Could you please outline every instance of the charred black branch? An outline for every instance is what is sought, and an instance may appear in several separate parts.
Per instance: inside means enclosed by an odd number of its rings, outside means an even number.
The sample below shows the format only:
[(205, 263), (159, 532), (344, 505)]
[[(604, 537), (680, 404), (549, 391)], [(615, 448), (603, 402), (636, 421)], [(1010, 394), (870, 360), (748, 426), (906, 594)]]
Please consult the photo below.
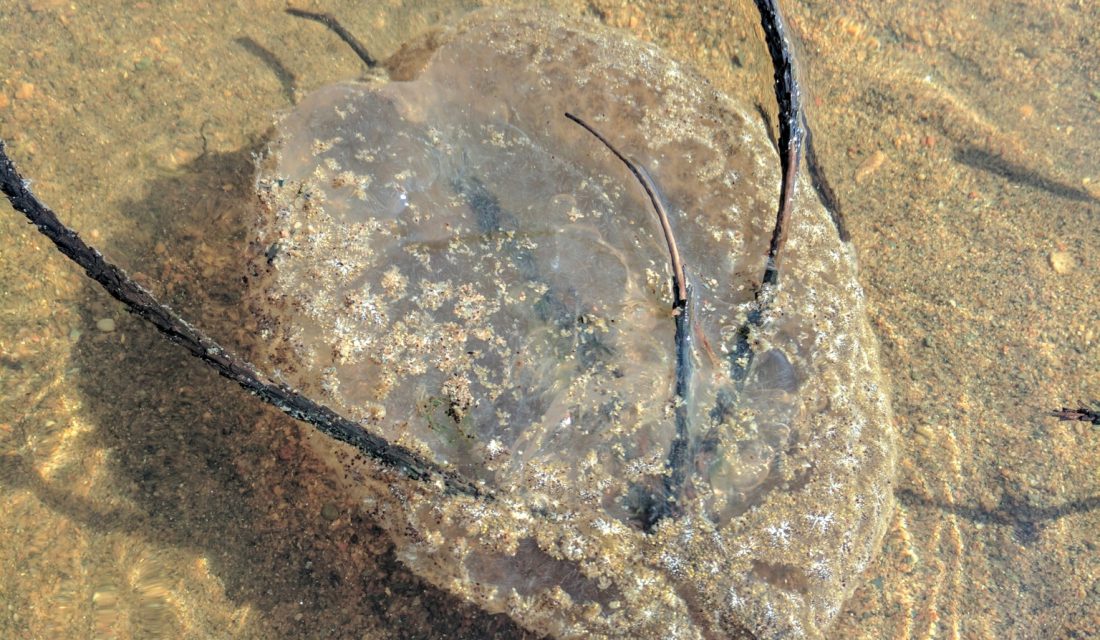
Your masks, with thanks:
[(293, 418), (310, 424), (328, 436), (351, 445), (367, 456), (397, 470), (411, 479), (422, 481), (441, 480), (448, 492), (476, 497), (486, 497), (481, 488), (468, 480), (425, 459), (414, 452), (368, 432), (355, 422), (283, 385), (269, 382), (252, 365), (223, 348), (199, 330), (193, 327), (131, 279), (119, 268), (104, 259), (102, 255), (61, 222), (56, 215), (33, 194), (7, 154), (4, 142), (0, 139), (0, 188), (16, 210), (21, 212), (67, 257), (84, 269), (87, 275), (102, 285), (107, 292), (125, 305), (128, 311), (153, 324), (164, 336), (245, 389)]
[(756, 0), (768, 49), (773, 63), (776, 95), (778, 106), (779, 146), (782, 164), (782, 177), (779, 204), (772, 236), (767, 255), (767, 262), (763, 279), (764, 286), (778, 282), (778, 257), (786, 238), (805, 132), (801, 101), (801, 90), (798, 83), (791, 44), (788, 39), (786, 27), (775, 0)]
[(378, 62), (366, 49), (353, 34), (343, 27), (335, 17), (329, 14), (308, 11), (291, 7), (286, 9), (286, 14), (315, 21), (325, 26), (352, 48), (356, 54), (370, 70), (378, 66)]

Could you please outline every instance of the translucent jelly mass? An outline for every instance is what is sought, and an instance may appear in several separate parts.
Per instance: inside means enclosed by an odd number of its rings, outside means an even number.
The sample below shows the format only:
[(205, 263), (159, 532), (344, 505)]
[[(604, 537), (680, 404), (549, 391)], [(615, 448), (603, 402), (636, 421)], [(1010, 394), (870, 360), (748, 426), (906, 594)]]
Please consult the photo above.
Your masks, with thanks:
[[(646, 561), (675, 586), (683, 568), (704, 562), (712, 574), (681, 594), (685, 608), (712, 601), (721, 606), (713, 625), (729, 616), (730, 593), (766, 604), (789, 585), (806, 604), (788, 607), (805, 627), (823, 623), (836, 611), (832, 584), (867, 561), (888, 498), (864, 493), (893, 467), (887, 421), (852, 261), (825, 212), (804, 188), (785, 252), (780, 283), (759, 307), (759, 283), (778, 196), (778, 159), (759, 114), (721, 95), (654, 49), (609, 32), (591, 33), (543, 16), (479, 15), (423, 45), (424, 70), (407, 82), (337, 84), (314, 92), (286, 117), (258, 187), (269, 210), (259, 232), (270, 267), (257, 308), (267, 319), (266, 366), (366, 427), (485, 484), (508, 504), (497, 543), (453, 538), (493, 519), (486, 516), (456, 528), (466, 512), (441, 497), (432, 510), (455, 513), (427, 525), (405, 504), (408, 525), (421, 531), (408, 548), (411, 567), (433, 556), (425, 574), (443, 584), (479, 584), (471, 598), (547, 631), (569, 635), (567, 619), (596, 615), (589, 628), (643, 614), (630, 608), (645, 592), (633, 570), (596, 565), (602, 538), (613, 534), (638, 549), (654, 544), (641, 530), (646, 506), (665, 499), (678, 409), (682, 404), (688, 447), (674, 513), (658, 534), (714, 531), (712, 545), (690, 557)], [(677, 348), (668, 252), (657, 216), (635, 178), (599, 141), (563, 116), (567, 110), (583, 117), (646, 171), (658, 188), (687, 268), (691, 308), (688, 392), (676, 394)], [(536, 612), (539, 592), (556, 589), (576, 605), (597, 606), (598, 615), (561, 612), (551, 625)], [(847, 540), (848, 551), (811, 552), (827, 532)], [(440, 554), (430, 528), (462, 550)], [(757, 561), (754, 545), (778, 548)], [(807, 568), (815, 561), (829, 566), (815, 578)]]
[[(416, 82), (371, 86), (344, 83), (313, 94), (289, 120), (278, 175), (300, 187), (293, 209), (279, 214), (298, 217), (278, 246), (278, 267), (295, 260), (295, 289), (309, 320), (293, 338), (304, 367), (322, 373), (321, 389), (355, 417), (373, 421), (383, 433), (424, 444), (438, 461), (454, 465), (462, 474), (491, 480), (498, 471), (565, 454), (602, 458), (624, 482), (608, 491), (608, 508), (615, 509), (630, 484), (661, 475), (673, 435), (675, 347), (668, 254), (657, 218), (635, 178), (592, 137), (563, 117), (562, 105), (540, 105), (538, 82), (503, 87), (517, 96), (486, 97), (480, 114), (468, 96), (423, 86), (426, 82), (470, 87), (462, 72), (473, 52), (457, 50), (452, 65), (434, 64), (430, 75)], [(770, 460), (788, 443), (794, 375), (785, 355), (769, 356), (742, 394), (729, 378), (730, 340), (743, 319), (733, 310), (751, 297), (749, 273), (762, 273), (760, 255), (742, 256), (739, 210), (769, 210), (768, 193), (700, 192), (694, 167), (675, 159), (688, 145), (679, 139), (663, 148), (635, 148), (673, 208), (675, 231), (687, 257), (701, 353), (697, 353), (689, 413), (696, 443), (706, 435), (713, 450), (702, 477), (718, 476), (722, 497), (741, 503), (766, 479)], [(626, 122), (646, 117), (640, 108), (611, 117), (603, 110), (593, 112), (593, 121), (614, 137)], [(705, 167), (736, 186), (738, 165), (751, 172), (751, 157), (742, 146), (730, 166)], [(765, 423), (718, 406), (716, 392), (724, 390), (739, 410), (769, 414)], [(507, 463), (486, 464), (506, 450)], [(747, 271), (735, 286), (739, 261)], [(773, 372), (778, 361), (789, 371)]]

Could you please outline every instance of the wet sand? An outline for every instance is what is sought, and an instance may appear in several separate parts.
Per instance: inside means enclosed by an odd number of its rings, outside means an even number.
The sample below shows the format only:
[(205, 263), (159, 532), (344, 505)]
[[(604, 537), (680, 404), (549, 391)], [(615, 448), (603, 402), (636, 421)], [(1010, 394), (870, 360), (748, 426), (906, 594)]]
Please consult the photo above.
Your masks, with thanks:
[[(790, 3), (786, 10), (801, 39), (820, 158), (842, 203), (891, 383), (901, 451), (897, 509), (882, 552), (832, 633), (835, 638), (1069, 638), (1099, 635), (1100, 429), (1049, 418), (1050, 409), (1100, 398), (1097, 255), (1100, 233), (1100, 71), (1100, 8), (948, 3), (924, 10), (897, 3)], [(266, 409), (131, 318), (5, 206), (0, 225), (5, 242), (0, 257), (0, 636), (13, 638), (180, 637), (472, 638), (522, 636), (506, 618), (489, 617), (418, 580), (396, 563), (384, 536), (345, 499), (303, 442), (305, 428)], [(16, 2), (0, 16), (0, 55), (11, 64), (0, 82), (0, 134), (39, 195), (90, 241), (210, 333), (232, 346), (249, 343), (249, 320), (236, 312), (247, 250), (240, 222), (251, 214), (252, 153), (263, 148), (272, 113), (289, 108), (305, 90), (363, 73), (355, 57), (323, 28), (284, 17), (280, 2), (249, 0), (212, 8), (154, 3), (98, 3), (93, 7), (36, 0)], [(697, 65), (720, 86), (729, 76), (731, 49), (721, 2), (670, 13), (655, 4), (596, 2), (561, 7), (630, 30)], [(333, 1), (310, 5), (337, 14), (381, 56), (412, 35), (476, 4), (355, 8), (361, 3)]]

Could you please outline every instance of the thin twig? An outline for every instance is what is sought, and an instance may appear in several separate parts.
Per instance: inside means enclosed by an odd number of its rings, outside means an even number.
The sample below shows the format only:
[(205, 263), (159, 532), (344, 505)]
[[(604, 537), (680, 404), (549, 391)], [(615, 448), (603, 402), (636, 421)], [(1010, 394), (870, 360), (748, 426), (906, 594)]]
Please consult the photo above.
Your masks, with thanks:
[(665, 207), (656, 193), (656, 188), (647, 174), (639, 169), (634, 163), (615, 148), (606, 138), (587, 123), (576, 115), (566, 112), (565, 116), (579, 125), (595, 137), (629, 169), (644, 189), (657, 214), (668, 246), (673, 274), (674, 294), (677, 300), (681, 305), (686, 304), (688, 298), (687, 283), (684, 267)]
[(660, 520), (680, 510), (679, 500), (687, 477), (690, 449), (690, 418), (688, 411), (691, 395), (691, 379), (693, 372), (693, 313), (686, 273), (666, 210), (649, 175), (623, 154), (605, 137), (579, 117), (565, 112), (566, 117), (575, 122), (595, 137), (630, 170), (646, 193), (658, 217), (668, 246), (673, 275), (673, 308), (675, 323), (676, 376), (675, 393), (675, 434), (670, 446), (666, 467), (668, 473), (664, 479), (664, 492), (660, 499), (648, 504), (642, 517), (642, 528), (649, 533)]
[(62, 253), (84, 269), (88, 276), (100, 283), (108, 293), (126, 305), (128, 311), (150, 322), (165, 336), (213, 368), (219, 373), (293, 418), (309, 423), (328, 436), (351, 445), (367, 456), (398, 470), (411, 479), (425, 481), (440, 479), (449, 492), (477, 497), (488, 497), (479, 486), (455, 473), (442, 468), (412, 451), (369, 432), (325, 406), (315, 402), (284, 385), (274, 384), (264, 379), (254, 366), (219, 345), (160, 302), (149, 292), (134, 282), (118, 267), (105, 260), (99, 252), (87, 244), (73, 231), (60, 222), (56, 215), (33, 194), (7, 154), (4, 142), (0, 139), (0, 188), (16, 210), (22, 212)]
[(335, 17), (330, 14), (314, 12), (288, 7), (284, 11), (290, 15), (315, 21), (325, 26), (348, 44), (368, 68), (372, 69), (378, 66), (378, 62), (366, 49), (353, 34), (343, 27)]

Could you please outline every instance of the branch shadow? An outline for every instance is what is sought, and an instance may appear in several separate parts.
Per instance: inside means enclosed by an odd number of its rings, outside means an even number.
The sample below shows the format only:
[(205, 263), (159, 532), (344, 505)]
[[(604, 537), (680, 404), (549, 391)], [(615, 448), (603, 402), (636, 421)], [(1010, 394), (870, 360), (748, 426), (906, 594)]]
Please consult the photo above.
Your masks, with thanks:
[(236, 44), (255, 57), (274, 74), (282, 86), (283, 93), (290, 105), (297, 103), (297, 80), (293, 74), (282, 62), (278, 56), (251, 37), (244, 36), (234, 39)]
[(955, 161), (970, 167), (998, 176), (1012, 183), (1025, 187), (1044, 191), (1052, 195), (1069, 200), (1078, 202), (1097, 203), (1097, 199), (1083, 189), (1048, 178), (1024, 166), (1013, 163), (998, 155), (974, 146), (962, 146), (955, 151)]
[(910, 507), (921, 507), (932, 508), (961, 517), (976, 523), (990, 524), (1011, 527), (1014, 538), (1023, 545), (1030, 545), (1038, 540), (1044, 528), (1052, 522), (1069, 515), (1089, 512), (1100, 508), (1100, 496), (1093, 496), (1069, 501), (1060, 505), (1048, 507), (1033, 506), (1025, 500), (1015, 497), (1006, 491), (1002, 493), (999, 503), (994, 509), (988, 509), (980, 507), (948, 503), (923, 496), (910, 489), (898, 489), (894, 492), (900, 504)]

